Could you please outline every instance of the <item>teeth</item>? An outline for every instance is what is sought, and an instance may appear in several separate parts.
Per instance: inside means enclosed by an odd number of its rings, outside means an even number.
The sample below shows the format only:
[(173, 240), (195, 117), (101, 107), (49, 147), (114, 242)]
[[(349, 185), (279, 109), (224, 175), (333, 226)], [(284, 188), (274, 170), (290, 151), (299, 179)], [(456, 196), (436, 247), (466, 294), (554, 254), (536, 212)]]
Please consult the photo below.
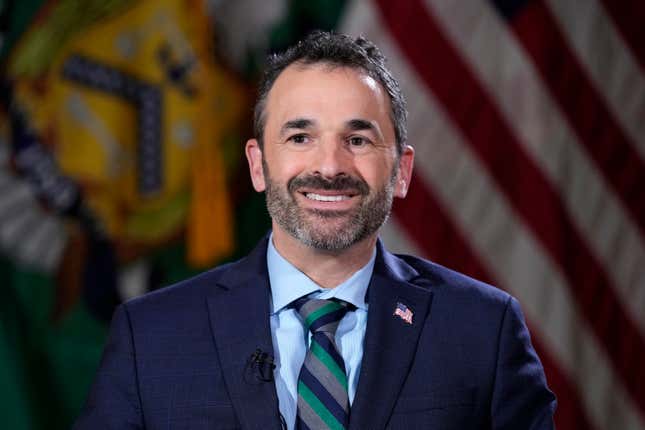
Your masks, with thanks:
[(305, 196), (310, 199), (320, 201), (325, 201), (329, 202), (345, 200), (349, 199), (350, 197), (346, 195), (321, 195), (313, 193), (305, 193)]

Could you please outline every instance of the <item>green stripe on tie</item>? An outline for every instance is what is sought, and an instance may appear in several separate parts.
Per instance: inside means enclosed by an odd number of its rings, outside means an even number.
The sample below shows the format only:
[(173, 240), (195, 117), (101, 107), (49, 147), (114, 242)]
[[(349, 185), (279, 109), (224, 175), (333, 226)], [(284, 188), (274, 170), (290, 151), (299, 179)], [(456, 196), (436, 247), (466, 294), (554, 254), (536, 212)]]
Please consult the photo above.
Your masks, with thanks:
[(344, 430), (343, 425), (337, 421), (335, 417), (331, 413), (309, 389), (302, 381), (299, 381), (298, 386), (298, 393), (318, 416), (322, 419), (329, 428), (333, 430)]
[(341, 305), (334, 302), (330, 302), (319, 309), (309, 314), (305, 320), (305, 324), (308, 330), (312, 323), (319, 318), (324, 315), (340, 309)]
[(344, 388), (346, 391), (348, 388), (347, 377), (344, 370), (340, 368), (336, 362), (322, 346), (312, 338), (311, 351), (324, 365), (335, 377)]

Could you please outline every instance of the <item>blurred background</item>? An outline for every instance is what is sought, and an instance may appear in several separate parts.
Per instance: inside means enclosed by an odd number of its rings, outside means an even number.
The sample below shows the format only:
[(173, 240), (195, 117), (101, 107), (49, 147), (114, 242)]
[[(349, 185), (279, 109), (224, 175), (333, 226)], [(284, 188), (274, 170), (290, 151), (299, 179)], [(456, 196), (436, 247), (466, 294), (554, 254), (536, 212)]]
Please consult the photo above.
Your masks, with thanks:
[(397, 203), (382, 235), (391, 250), (421, 255), (503, 288), (520, 300), (551, 386), (560, 400), (555, 423), (562, 429), (645, 429), (645, 14), (645, 3), (637, 1), (587, 0), (476, 0), (462, 3), (449, 0), (149, 0), (0, 0), (1, 85), (0, 140), (0, 424), (7, 429), (67, 429), (80, 409), (96, 369), (114, 307), (125, 300), (172, 283), (247, 253), (270, 226), (262, 195), (252, 192), (243, 155), (243, 143), (251, 136), (251, 116), (256, 83), (267, 53), (283, 49), (316, 28), (365, 35), (381, 47), (409, 102), (409, 141), (418, 154), (409, 197)]

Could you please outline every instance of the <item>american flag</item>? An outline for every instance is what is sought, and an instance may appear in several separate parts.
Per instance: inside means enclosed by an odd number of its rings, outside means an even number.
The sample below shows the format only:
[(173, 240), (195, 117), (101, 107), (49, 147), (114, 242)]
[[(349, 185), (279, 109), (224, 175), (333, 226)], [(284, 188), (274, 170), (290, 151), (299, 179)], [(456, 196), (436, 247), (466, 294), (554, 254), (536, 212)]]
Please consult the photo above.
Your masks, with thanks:
[(412, 322), (413, 312), (405, 305), (400, 302), (396, 304), (395, 310), (393, 315), (399, 317), (408, 324), (412, 324)]
[(564, 429), (645, 429), (645, 2), (604, 0), (473, 0), (466, 2), (450, 0), (357, 0), (348, 5), (340, 30), (354, 35), (363, 34), (380, 46), (409, 101), (409, 143), (416, 148), (415, 172), (407, 199), (396, 202), (394, 213), (383, 234), (390, 249), (418, 254), (503, 288), (520, 300), (550, 385), (558, 396), (557, 427)]

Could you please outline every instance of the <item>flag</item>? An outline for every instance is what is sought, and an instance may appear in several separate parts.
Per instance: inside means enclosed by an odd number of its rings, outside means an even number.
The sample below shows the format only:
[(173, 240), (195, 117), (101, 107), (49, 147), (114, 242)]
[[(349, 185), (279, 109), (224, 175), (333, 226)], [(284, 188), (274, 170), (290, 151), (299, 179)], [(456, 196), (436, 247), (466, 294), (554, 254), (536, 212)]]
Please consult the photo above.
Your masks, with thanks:
[(412, 322), (413, 312), (405, 305), (399, 302), (396, 305), (393, 316), (397, 316), (400, 318), (408, 324), (412, 324)]
[(642, 26), (645, 8), (641, 3), (600, 0), (487, 1), (415, 0), (396, 2), (375, 0), (351, 2), (344, 16), (340, 30), (369, 38), (383, 51), (409, 102), (409, 142), (416, 150), (415, 171), (407, 199), (396, 201), (392, 217), (382, 233), (390, 249), (418, 254), (501, 287), (519, 299), (531, 329), (532, 340), (542, 360), (550, 386), (558, 396), (557, 427), (567, 429), (645, 429), (645, 286), (645, 55)]

